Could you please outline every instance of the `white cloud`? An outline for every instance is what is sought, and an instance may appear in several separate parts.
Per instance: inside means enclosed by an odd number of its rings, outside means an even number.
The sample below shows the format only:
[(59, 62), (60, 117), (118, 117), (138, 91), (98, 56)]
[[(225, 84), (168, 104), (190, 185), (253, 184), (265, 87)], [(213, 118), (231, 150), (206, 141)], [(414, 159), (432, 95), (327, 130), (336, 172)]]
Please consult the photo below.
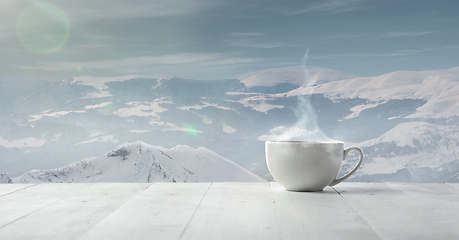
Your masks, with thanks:
[(287, 44), (289, 43), (279, 42), (262, 42), (262, 40), (246, 38), (247, 39), (231, 39), (225, 40), (229, 45), (239, 47), (255, 48), (264, 49), (274, 48), (289, 47), (295, 47), (295, 45)]
[(10, 141), (0, 136), (0, 146), (2, 146), (6, 148), (13, 148), (32, 147), (40, 147), (44, 145), (46, 141), (45, 139), (37, 139), (33, 137), (31, 137), (20, 139)]
[(112, 0), (108, 1), (94, 0), (63, 1), (59, 0), (35, 1), (37, 0), (0, 0), (0, 39), (9, 38), (15, 36), (15, 23), (18, 16), (22, 11), (32, 4), (41, 2), (45, 2), (55, 6), (62, 10), (69, 20), (72, 26), (82, 22), (105, 21), (109, 21), (112, 19), (127, 19), (172, 16), (177, 16), (209, 11), (224, 4), (224, 1), (204, 0), (147, 0), (133, 0), (129, 1), (121, 0)]
[(260, 95), (256, 96), (252, 96), (236, 101), (237, 102), (256, 111), (262, 112), (266, 114), (267, 114), (269, 110), (276, 109), (282, 109), (285, 107), (282, 105), (275, 105), (267, 103), (268, 102), (265, 101), (270, 99), (265, 96)]
[(35, 121), (39, 120), (44, 117), (61, 117), (66, 115), (70, 113), (85, 113), (85, 111), (83, 110), (75, 110), (73, 111), (63, 111), (48, 113), (50, 111), (45, 111), (47, 112), (42, 114), (30, 115), (31, 118), (33, 118), (28, 121)]
[(234, 128), (225, 124), (223, 124), (222, 127), (223, 127), (222, 131), (228, 134), (232, 134), (238, 130)]
[(402, 38), (417, 37), (434, 33), (435, 32), (429, 31), (394, 31), (390, 32), (379, 32), (357, 33), (343, 33), (330, 35), (323, 38), (317, 39), (320, 40), (335, 40), (339, 41), (346, 40), (358, 41), (365, 40), (376, 40), (392, 38)]
[(88, 140), (77, 143), (74, 145), (79, 145), (92, 143), (99, 142), (108, 142), (117, 143), (120, 141), (117, 139), (115, 139), (114, 135), (105, 135), (107, 136), (103, 136), (96, 138), (95, 138)]
[(381, 34), (381, 37), (384, 38), (404, 37), (416, 37), (433, 33), (432, 31), (408, 31), (406, 32), (386, 32)]
[(84, 99), (99, 98), (103, 98), (112, 96), (114, 96), (110, 94), (109, 91), (101, 91), (97, 92), (94, 92), (88, 93), (84, 96), (81, 98)]
[(347, 1), (339, 0), (323, 0), (325, 1), (320, 1), (306, 8), (290, 12), (288, 15), (293, 15), (306, 13), (313, 12), (319, 12), (329, 14), (335, 14), (345, 12), (349, 12), (363, 9), (366, 7), (361, 3), (365, 1), (363, 0), (345, 0)]
[[(90, 86), (95, 88), (99, 91), (88, 93), (81, 99), (94, 98), (100, 98), (112, 96), (106, 89), (109, 88), (105, 84), (109, 82), (122, 82), (137, 78), (143, 78), (166, 79), (171, 79), (172, 76), (165, 74), (155, 74), (151, 75), (128, 75), (112, 77), (104, 77), (82, 76), (74, 77), (72, 82), (70, 78), (70, 84), (76, 84)], [(68, 83), (64, 81), (61, 85)]]
[(147, 17), (170, 16), (174, 16), (203, 11), (210, 9), (221, 4), (221, 1), (203, 0), (191, 0), (187, 1), (179, 0), (151, 0), (147, 1), (143, 0), (135, 0), (127, 1), (121, 0), (99, 1), (90, 0), (66, 1), (55, 0), (50, 2), (60, 7), (72, 18), (76, 20), (93, 20), (100, 19), (123, 18), (138, 18)]
[(180, 66), (203, 67), (222, 65), (256, 63), (264, 60), (261, 58), (249, 58), (239, 57), (221, 53), (182, 53), (180, 54), (176, 54), (157, 56), (147, 56), (131, 57), (119, 59), (106, 59), (90, 61), (74, 62), (67, 61), (49, 62), (39, 62), (35, 65), (31, 66), (21, 66), (17, 68), (26, 70), (33, 69), (33, 70), (54, 71), (59, 71), (74, 70), (77, 66), (86, 71), (91, 70), (120, 69), (127, 71), (137, 72), (148, 67), (174, 66), (176, 68), (180, 68)]
[(268, 33), (254, 32), (234, 32), (230, 33), (230, 36), (237, 37), (257, 37), (266, 35)]
[(198, 110), (209, 107), (213, 107), (224, 110), (234, 110), (232, 109), (227, 107), (216, 105), (218, 104), (213, 104), (205, 102), (201, 102), (201, 104), (199, 104), (187, 106), (176, 107), (177, 109), (189, 111), (191, 109), (196, 109)]
[(417, 55), (428, 52), (444, 50), (451, 49), (459, 49), (459, 45), (449, 45), (451, 46), (446, 46), (430, 48), (416, 49), (412, 49), (396, 50), (392, 52), (369, 52), (349, 53), (335, 54), (313, 55), (309, 56), (309, 59), (328, 59), (332, 60), (341, 59), (356, 59), (372, 57), (389, 57), (410, 56)]
[(131, 133), (141, 133), (139, 134), (143, 133), (146, 133), (151, 131), (149, 130), (143, 130), (133, 129), (128, 131)]
[(159, 106), (162, 103), (169, 103), (171, 102), (163, 99), (157, 99), (153, 102), (132, 102), (125, 104), (133, 107), (127, 108), (121, 108), (117, 110), (114, 114), (119, 116), (123, 118), (133, 116), (139, 116), (146, 117), (150, 116), (153, 117), (157, 117), (159, 112), (160, 113), (165, 111), (168, 110)]

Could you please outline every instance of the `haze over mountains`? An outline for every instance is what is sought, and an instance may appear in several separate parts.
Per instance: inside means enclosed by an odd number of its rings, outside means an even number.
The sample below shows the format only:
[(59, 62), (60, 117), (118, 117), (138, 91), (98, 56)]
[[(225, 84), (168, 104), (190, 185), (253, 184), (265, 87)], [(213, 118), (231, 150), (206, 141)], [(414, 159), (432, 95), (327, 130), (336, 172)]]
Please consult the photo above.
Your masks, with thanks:
[[(61, 167), (88, 157), (98, 156), (113, 149), (121, 143), (141, 141), (157, 147), (171, 148), (177, 145), (187, 145), (193, 148), (204, 147), (241, 165), (260, 176), (270, 180), (264, 158), (264, 140), (275, 139), (287, 132), (294, 132), (297, 139), (314, 139), (319, 131), (332, 140), (344, 141), (346, 146), (355, 145), (361, 147), (366, 154), (364, 165), (350, 181), (403, 181), (426, 182), (457, 182), (459, 169), (458, 146), (459, 134), (459, 68), (414, 72), (394, 72), (375, 77), (359, 77), (349, 73), (324, 68), (300, 66), (276, 69), (271, 69), (242, 75), (236, 79), (205, 81), (177, 78), (170, 76), (127, 76), (108, 78), (80, 77), (50, 83), (36, 79), (21, 78), (0, 80), (1, 104), (0, 173), (8, 172), (12, 179), (32, 169), (51, 169)], [(302, 126), (297, 124), (302, 115), (304, 99), (314, 111), (315, 125)], [(345, 162), (344, 170), (352, 168), (353, 160)]]

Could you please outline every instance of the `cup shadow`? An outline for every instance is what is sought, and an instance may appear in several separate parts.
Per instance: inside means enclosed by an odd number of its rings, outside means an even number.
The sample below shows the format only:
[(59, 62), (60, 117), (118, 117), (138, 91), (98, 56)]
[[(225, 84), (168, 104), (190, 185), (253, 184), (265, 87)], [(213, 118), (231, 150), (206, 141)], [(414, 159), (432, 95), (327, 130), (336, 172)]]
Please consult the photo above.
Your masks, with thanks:
[(327, 187), (320, 191), (297, 191), (285, 190), (285, 191), (290, 193), (305, 194), (337, 194), (337, 191), (331, 187)]
[(368, 195), (386, 194), (386, 195), (391, 193), (387, 188), (381, 187), (368, 187), (363, 186), (359, 187), (347, 187), (343, 188), (337, 187), (332, 187), (335, 192), (339, 194), (351, 195), (356, 194), (354, 195), (370, 194)]

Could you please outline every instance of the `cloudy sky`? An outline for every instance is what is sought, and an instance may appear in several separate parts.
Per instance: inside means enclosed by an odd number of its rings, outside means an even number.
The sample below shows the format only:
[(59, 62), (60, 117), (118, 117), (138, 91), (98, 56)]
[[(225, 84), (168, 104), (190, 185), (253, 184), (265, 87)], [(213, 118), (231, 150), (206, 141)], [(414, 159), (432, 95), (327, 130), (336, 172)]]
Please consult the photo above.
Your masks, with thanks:
[(53, 81), (76, 76), (103, 76), (168, 74), (181, 77), (199, 79), (216, 79), (229, 78), (247, 72), (271, 68), (300, 65), (304, 54), (309, 49), (307, 64), (345, 71), (363, 76), (374, 76), (398, 70), (423, 70), (459, 67), (459, 1), (455, 0), (316, 0), (281, 1), (269, 0), (153, 0), (146, 1), (132, 0), (77, 0), (34, 1), (16, 0), (0, 0), (0, 78), (19, 76), (29, 76)]

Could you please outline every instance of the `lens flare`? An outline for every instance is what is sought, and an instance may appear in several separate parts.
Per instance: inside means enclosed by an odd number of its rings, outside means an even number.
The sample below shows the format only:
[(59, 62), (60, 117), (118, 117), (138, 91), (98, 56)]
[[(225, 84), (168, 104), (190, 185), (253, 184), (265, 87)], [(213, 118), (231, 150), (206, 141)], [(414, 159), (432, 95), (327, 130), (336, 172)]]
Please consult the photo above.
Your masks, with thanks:
[(198, 136), (198, 132), (199, 133), (193, 126), (188, 125), (184, 125), (184, 127), (183, 127), (185, 131), (188, 134), (186, 135), (193, 136)]
[(110, 115), (117, 110), (117, 108), (115, 104), (116, 103), (111, 102), (110, 103), (106, 103), (108, 104), (99, 109), (99, 112), (104, 115)]
[(54, 52), (61, 48), (64, 45), (68, 38), (70, 30), (69, 22), (66, 16), (62, 10), (55, 6), (47, 3), (37, 3), (31, 5), (22, 11), (19, 15), (16, 24), (16, 34), (19, 41), (25, 48), (34, 53), (45, 54)]

